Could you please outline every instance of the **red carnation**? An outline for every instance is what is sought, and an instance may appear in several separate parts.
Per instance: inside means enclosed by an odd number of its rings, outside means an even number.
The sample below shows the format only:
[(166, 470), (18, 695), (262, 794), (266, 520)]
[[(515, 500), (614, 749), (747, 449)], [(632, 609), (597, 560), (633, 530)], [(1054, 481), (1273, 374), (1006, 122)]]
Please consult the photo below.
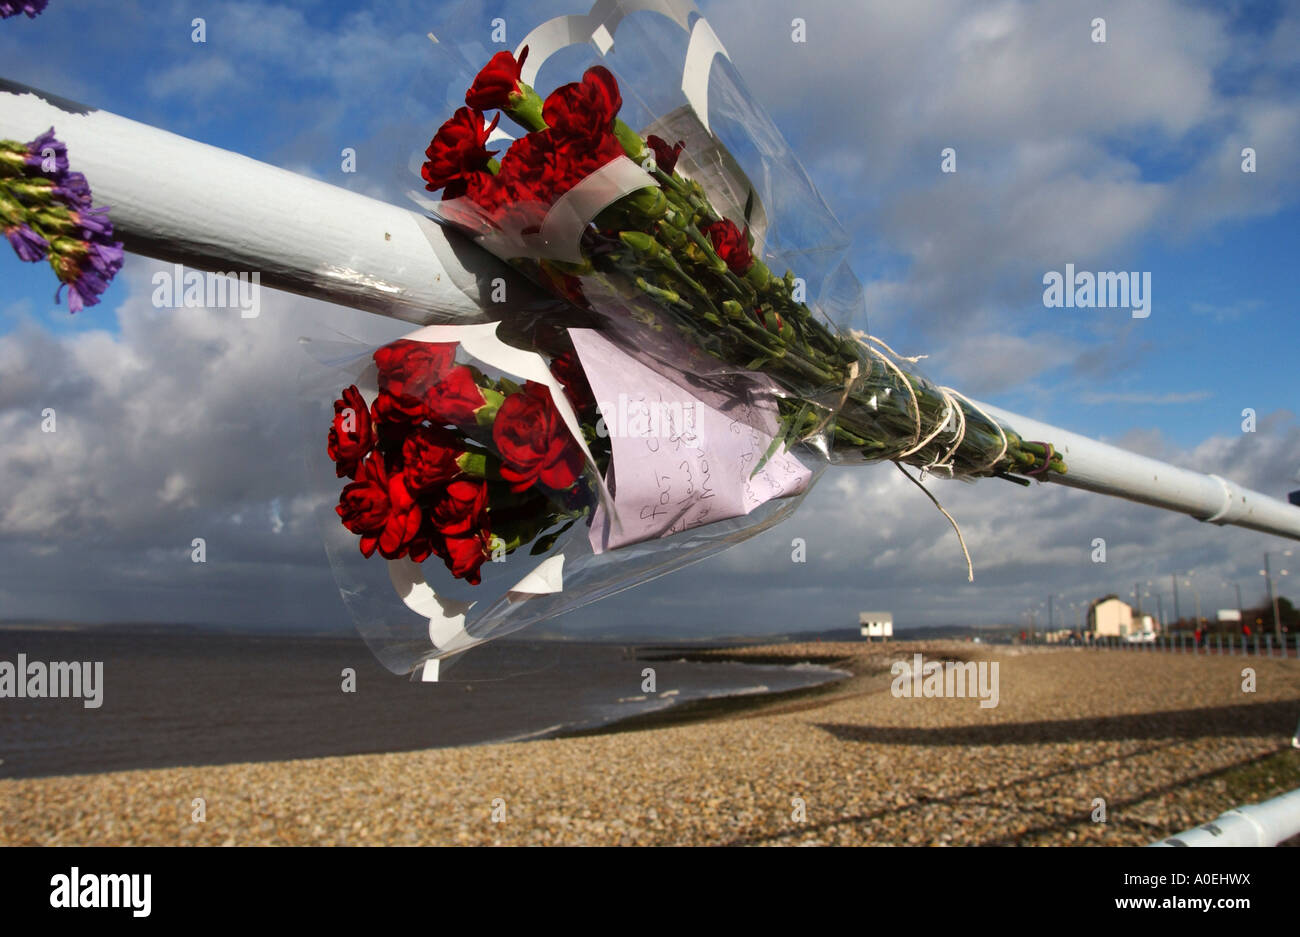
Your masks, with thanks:
[(486, 482), (480, 479), (460, 479), (448, 484), (442, 494), (429, 510), (430, 518), (435, 527), (445, 536), (465, 535), (485, 527), (485, 513), (488, 503), (488, 490)]
[(538, 482), (556, 490), (564, 490), (573, 485), (582, 469), (584, 456), (564, 424), (551, 398), (549, 389), (544, 385), (529, 381), (522, 390), (507, 397), (499, 409), (493, 427), (493, 440), (502, 458), (501, 476), (517, 492), (524, 491)]
[(429, 191), (436, 191), (445, 187), (444, 199), (455, 198), (465, 194), (472, 188), (479, 188), (488, 183), (487, 162), (497, 151), (489, 151), (484, 147), (499, 118), (499, 114), (485, 128), (482, 112), (461, 107), (440, 127), (426, 151), (428, 161), (423, 164), (421, 172)]
[[(548, 205), (553, 198), (559, 173), (558, 158), (551, 131), (534, 131), (513, 142), (503, 158), (500, 172), (495, 179), (497, 192), (511, 203), (541, 202)], [(486, 208), (493, 208), (498, 206), (485, 203)]]
[(614, 119), (621, 107), (622, 102), (617, 82), (611, 73), (602, 66), (593, 66), (584, 73), (582, 81), (561, 86), (549, 95), (543, 105), (543, 118), (556, 135), (565, 138), (590, 139), (612, 133)]
[(737, 274), (744, 274), (754, 262), (748, 243), (748, 227), (743, 233), (728, 219), (723, 218), (704, 227), (703, 232), (708, 235), (718, 256), (723, 260), (731, 271)]
[(503, 161), (500, 174), (495, 179), (495, 189), (511, 203), (538, 203), (548, 206), (575, 185), (609, 162), (623, 155), (623, 150), (612, 135), (606, 134), (590, 138), (567, 139), (556, 136), (552, 130), (531, 133), (512, 144)]
[(528, 53), (528, 47), (524, 46), (517, 61), (509, 51), (498, 52), (478, 74), (465, 97), (468, 107), (481, 111), (505, 109), (509, 106), (511, 97), (519, 94), (522, 68)]
[(679, 141), (675, 144), (670, 146), (666, 141), (654, 134), (649, 134), (645, 140), (654, 154), (656, 166), (665, 173), (671, 175), (674, 171), (679, 156), (685, 146), (684, 141)]
[(562, 193), (611, 161), (625, 155), (622, 146), (612, 134), (607, 133), (596, 137), (586, 138), (576, 138), (564, 141), (559, 146), (557, 157), (561, 171), (557, 185), (558, 190)]
[(767, 319), (763, 310), (757, 307), (752, 310), (752, 314), (759, 325), (769, 331), (774, 331), (779, 335), (785, 328), (783, 320), (779, 313), (774, 310), (771, 313), (774, 318), (775, 324), (775, 329), (773, 330)]
[(453, 367), (457, 343), (433, 343), (402, 339), (377, 350), (373, 356), (377, 366), (379, 395), (374, 406), (374, 418), (380, 421), (420, 421), (425, 417), (424, 394), (446, 376)]
[(461, 472), (457, 459), (464, 452), (464, 447), (455, 436), (440, 427), (421, 426), (414, 429), (402, 443), (402, 463), (407, 485), (413, 491), (422, 491), (436, 485), (449, 482)]
[[(609, 130), (607, 120), (605, 128), (588, 136), (568, 135), (555, 128), (530, 133), (513, 143), (503, 157), (499, 174), (492, 178), (492, 185), (469, 193), (481, 205), (496, 216), (505, 210), (519, 210), (527, 217), (537, 213), (537, 206), (549, 206), (572, 187), (609, 162), (623, 155), (622, 147)], [(539, 216), (535, 221), (539, 227), (541, 220)]]
[(381, 458), (372, 455), (362, 465), (358, 480), (344, 487), (336, 510), (348, 530), (361, 536), (360, 549), (364, 556), (370, 557), (377, 547), (384, 558), (393, 559), (406, 555), (408, 547), (419, 531), (422, 521), (422, 514), (407, 488), (402, 472), (389, 476)]
[(467, 536), (447, 536), (435, 543), (435, 550), (455, 577), (465, 579), (470, 585), (477, 585), (481, 582), (480, 567), (491, 556), (490, 535), (487, 530), (477, 530)]
[(577, 413), (595, 415), (596, 402), (585, 373), (574, 351), (566, 351), (553, 359), (550, 365), (551, 374), (562, 384), (566, 395)]
[(475, 423), (475, 411), (486, 405), (486, 401), (471, 369), (465, 366), (456, 366), (450, 370), (442, 381), (429, 388), (424, 398), (424, 405), (429, 418), (433, 423), (448, 423), (460, 425), (466, 425)]
[(570, 274), (558, 270), (549, 263), (543, 262), (540, 266), (540, 271), (552, 291), (573, 304), (582, 308), (589, 308), (589, 304), (583, 291), (582, 280)]
[(353, 385), (344, 390), (342, 398), (334, 402), (335, 417), (329, 432), (327, 449), (329, 456), (336, 464), (336, 475), (340, 478), (345, 476), (354, 478), (362, 460), (374, 448), (376, 440), (369, 410), (359, 390)]

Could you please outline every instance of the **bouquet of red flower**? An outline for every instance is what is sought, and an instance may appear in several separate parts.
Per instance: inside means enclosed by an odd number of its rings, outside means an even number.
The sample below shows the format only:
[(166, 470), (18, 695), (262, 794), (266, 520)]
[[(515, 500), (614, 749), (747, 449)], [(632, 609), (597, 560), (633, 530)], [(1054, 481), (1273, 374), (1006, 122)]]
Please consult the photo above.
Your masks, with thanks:
[[(422, 157), (423, 192), (411, 196), (435, 217), (543, 286), (552, 303), (507, 298), (500, 325), (431, 327), (379, 351), (334, 406), (329, 448), (338, 476), (350, 479), (328, 521), (326, 539), (340, 587), (372, 649), (394, 670), (436, 667), (439, 658), (658, 576), (739, 542), (789, 516), (827, 463), (892, 460), (959, 477), (993, 475), (1016, 481), (1066, 467), (1050, 445), (1026, 441), (956, 392), (928, 382), (883, 343), (847, 325), (861, 320), (862, 288), (841, 258), (848, 241), (776, 129), (747, 94), (706, 22), (676, 2), (602, 5), (577, 18), (559, 0), (533, 0), (556, 13), (529, 32), (516, 53), (500, 51), (473, 77), (463, 102), (437, 130)], [(600, 60), (542, 98), (531, 85), (555, 53), (591, 38)], [(391, 589), (427, 623), (427, 636), (391, 616)], [(385, 557), (391, 587), (355, 556)], [(503, 116), (523, 130), (512, 138)]]
[[(522, 386), (506, 377), (491, 378), (476, 366), (455, 363), (458, 344), (405, 339), (380, 348), (372, 355), (377, 369), (377, 393), (369, 404), (354, 383), (335, 401), (327, 448), (338, 477), (352, 479), (343, 489), (336, 511), (346, 529), (359, 536), (362, 555), (421, 562), (436, 554), (454, 577), (478, 585), (482, 563), (532, 543), (540, 554), (576, 520), (590, 513), (594, 503), (583, 480), (585, 456), (545, 385), (527, 380)], [(592, 444), (601, 440), (594, 432), (594, 399), (570, 357), (559, 357), (553, 367), (562, 378), (572, 408), (586, 418)], [(597, 447), (596, 466), (607, 464), (608, 450)]]
[[(1066, 469), (1058, 453), (1042, 443), (1028, 443), (961, 397), (897, 366), (887, 348), (836, 328), (808, 308), (793, 270), (778, 277), (758, 255), (749, 222), (755, 195), (750, 189), (739, 222), (720, 213), (705, 188), (687, 168), (690, 148), (649, 133), (643, 138), (618, 117), (623, 102), (617, 80), (605, 66), (589, 67), (580, 81), (560, 86), (544, 100), (521, 78), (529, 50), (497, 53), (479, 73), (462, 107), (436, 131), (421, 171), (428, 190), (444, 194), (432, 210), (569, 301), (598, 313), (628, 347), (652, 348), (663, 333), (675, 333), (674, 351), (682, 346), (712, 356), (728, 374), (759, 372), (781, 387), (781, 429), (772, 450), (817, 440), (836, 461), (898, 460), (964, 477), (1029, 475)], [(503, 112), (527, 131), (499, 160), (487, 144)]]

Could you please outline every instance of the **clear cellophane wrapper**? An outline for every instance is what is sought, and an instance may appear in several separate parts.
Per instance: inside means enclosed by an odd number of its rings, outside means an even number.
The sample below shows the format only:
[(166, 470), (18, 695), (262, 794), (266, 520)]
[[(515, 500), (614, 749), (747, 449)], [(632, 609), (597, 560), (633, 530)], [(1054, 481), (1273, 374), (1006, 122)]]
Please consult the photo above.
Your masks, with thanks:
[[(844, 259), (849, 240), (776, 127), (743, 84), (713, 29), (688, 2), (607, 2), (576, 11), (571, 0), (500, 4), (471, 0), (447, 11), (433, 27), (433, 61), (421, 84), (428, 119), (397, 179), (422, 209), (541, 288), (520, 291), (518, 278), (469, 285), (497, 324), (423, 329), (406, 340), (456, 345), (455, 361), (497, 388), (545, 388), (583, 462), (572, 489), (562, 493), (540, 483), (536, 492), (565, 507), (557, 522), (495, 542), (473, 585), (436, 551), (426, 558), (362, 556), (356, 531), (346, 528), (328, 500), (320, 508), (326, 543), (339, 588), (365, 639), (389, 669), (437, 677), (440, 659), (669, 572), (742, 541), (790, 515), (828, 462), (947, 460), (960, 476), (993, 467), (1001, 430), (971, 414), (953, 444), (952, 398), (920, 393), (931, 385), (885, 361), (885, 355), (859, 340), (866, 328), (862, 287)], [(623, 154), (605, 161), (552, 199), (513, 198), (490, 209), (469, 196), (441, 197), (418, 186), (425, 140), (459, 106), (479, 69), (496, 53), (528, 48), (523, 79), (542, 97), (600, 65), (618, 82), (621, 121), (640, 135), (674, 143), (673, 195), (707, 202), (708, 217), (729, 219), (764, 274), (761, 278), (673, 265), (663, 255), (700, 260), (678, 230), (666, 230), (661, 206), (644, 194), (667, 190), (658, 161)], [(327, 355), (307, 386), (316, 433), (313, 466), (321, 492), (346, 482), (319, 453), (342, 388), (355, 384), (371, 407), (378, 391), (374, 349), (358, 347)], [(526, 133), (501, 118), (489, 144), (504, 162)], [(586, 401), (566, 400), (566, 385), (555, 378), (576, 362), (585, 378)], [(771, 282), (784, 284), (774, 305), (751, 285)], [(513, 491), (488, 503), (487, 520), (518, 495)], [(489, 461), (508, 462), (489, 440), (479, 442)], [(723, 315), (724, 296), (745, 309), (744, 318)], [(621, 234), (663, 231), (660, 241), (621, 238)], [(938, 429), (923, 441), (927, 420)]]

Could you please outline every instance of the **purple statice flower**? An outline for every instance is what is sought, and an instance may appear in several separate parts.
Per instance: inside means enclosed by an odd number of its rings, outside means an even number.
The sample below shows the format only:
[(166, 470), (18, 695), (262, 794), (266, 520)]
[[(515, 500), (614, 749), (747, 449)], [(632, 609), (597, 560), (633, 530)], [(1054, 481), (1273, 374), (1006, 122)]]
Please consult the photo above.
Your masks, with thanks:
[[(10, 214), (19, 213), (3, 230), (21, 261), (36, 261), (47, 258), (62, 283), (54, 296), (59, 302), (64, 285), (69, 288), (68, 305), (73, 313), (95, 304), (123, 264), (123, 245), (113, 239), (114, 229), (106, 207), (94, 207), (90, 186), (83, 173), (70, 171), (66, 148), (51, 129), (25, 146), (26, 179), (13, 180), (17, 200), (10, 199)], [(47, 179), (51, 185), (31, 190), (37, 178)], [(0, 0), (0, 10), (15, 7)], [(76, 230), (68, 233), (71, 221)]]
[[(27, 154), (25, 161), (26, 166), (53, 179), (57, 184), (69, 170), (66, 146), (63, 142), (56, 139), (54, 130), (52, 126), (47, 132), (26, 144)], [(46, 172), (46, 150), (52, 150), (55, 163), (52, 171)]]
[(52, 192), (53, 196), (74, 212), (86, 212), (91, 209), (93, 202), (90, 189), (84, 174), (77, 172), (68, 172), (60, 179), (56, 179)]
[(31, 229), (27, 224), (22, 223), (5, 229), (5, 234), (20, 260), (27, 262), (36, 262), (45, 259), (48, 246), (44, 238)]
[(70, 215), (74, 223), (78, 224), (81, 229), (81, 239), (88, 241), (98, 238), (107, 240), (111, 240), (113, 229), (112, 224), (107, 215), (108, 209), (104, 207), (73, 211)]
[(48, 0), (20, 0), (16, 2), (12, 0), (0, 0), (0, 19), (7, 18), (21, 14), (25, 14), (30, 18), (34, 18), (43, 11), (48, 4)]
[(91, 243), (88, 258), (89, 263), (102, 275), (110, 280), (120, 269), (124, 260), (124, 250), (121, 242), (114, 242), (107, 240), (97, 240)]
[[(123, 244), (112, 240), (113, 228), (107, 217), (107, 207), (83, 213), (77, 218), (80, 226), (79, 239), (86, 249), (70, 270), (65, 266), (56, 266), (64, 285), (69, 286), (69, 310), (74, 313), (99, 302), (99, 298), (123, 264), (124, 257)], [(62, 284), (54, 297), (58, 301), (62, 288)]]
[(60, 285), (55, 295), (55, 303), (59, 302), (64, 285), (69, 287), (68, 302), (70, 312), (75, 313), (81, 311), (86, 307), (98, 304), (100, 295), (107, 289), (109, 280), (92, 268), (83, 268), (75, 279), (68, 283)]

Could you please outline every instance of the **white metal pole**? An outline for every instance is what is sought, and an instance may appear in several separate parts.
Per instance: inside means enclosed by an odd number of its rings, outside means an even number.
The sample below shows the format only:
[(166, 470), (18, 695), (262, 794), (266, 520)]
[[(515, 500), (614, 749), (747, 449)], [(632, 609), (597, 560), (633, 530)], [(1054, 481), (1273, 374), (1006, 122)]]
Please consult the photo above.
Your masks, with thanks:
[(512, 276), (508, 268), (472, 244), (456, 244), (441, 227), (414, 212), (100, 110), (96, 110), (0, 79), (0, 138), (28, 141), (53, 126), (59, 139), (68, 145), (72, 167), (87, 176), (97, 204), (110, 206), (116, 234), (132, 252), (207, 270), (259, 272), (264, 285), (421, 324), (487, 322), (482, 306), (469, 294), (485, 276)]
[[(267, 285), (417, 323), (485, 321), (488, 317), (477, 297), (488, 293), (492, 276), (508, 278), (512, 296), (531, 294), (528, 285), (494, 258), (413, 212), (121, 117), (85, 107), (0, 79), (0, 138), (30, 140), (52, 126), (69, 147), (75, 168), (86, 173), (98, 203), (110, 205), (115, 229), (131, 251), (208, 270), (259, 272)], [(1066, 458), (1069, 474), (1048, 476), (1053, 482), (1185, 513), (1213, 523), (1237, 525), (1300, 540), (1300, 507), (1248, 490), (1222, 478), (1171, 466), (987, 404), (978, 405), (1028, 439), (1049, 440)]]
[(1190, 515), (1204, 521), (1219, 524), (1230, 524), (1300, 540), (1300, 507), (1245, 488), (1227, 479), (1184, 469), (1101, 442), (977, 401), (978, 405), (994, 417), (1010, 425), (1026, 439), (1049, 441), (1061, 452), (1068, 467), (1068, 474), (1050, 476), (1054, 483), (1131, 500)]
[(1156, 847), (1195, 846), (1274, 846), (1300, 833), (1300, 788), (1259, 804), (1244, 806), (1228, 811), (1209, 823), (1151, 844)]

